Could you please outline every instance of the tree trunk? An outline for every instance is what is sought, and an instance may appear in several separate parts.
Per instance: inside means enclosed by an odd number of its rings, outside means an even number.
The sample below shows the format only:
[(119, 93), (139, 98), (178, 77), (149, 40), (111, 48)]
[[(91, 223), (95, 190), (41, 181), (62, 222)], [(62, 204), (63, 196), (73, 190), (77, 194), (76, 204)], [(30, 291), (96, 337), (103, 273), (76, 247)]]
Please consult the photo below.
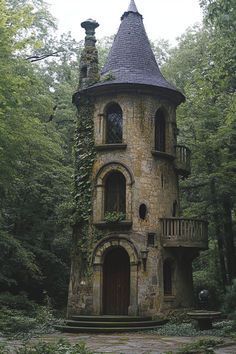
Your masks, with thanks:
[(227, 284), (228, 284), (227, 280), (227, 276), (225, 263), (224, 246), (222, 230), (220, 221), (221, 217), (219, 212), (218, 203), (216, 196), (216, 191), (215, 180), (212, 178), (210, 182), (210, 186), (211, 196), (213, 211), (213, 219), (215, 227), (215, 233), (217, 241), (219, 253), (222, 281), (224, 289)]
[(223, 198), (224, 226), (223, 224), (224, 232), (224, 237), (226, 253), (227, 267), (228, 282), (232, 285), (232, 281), (236, 276), (236, 259), (234, 243), (233, 229), (232, 218), (232, 204), (229, 195), (225, 195)]

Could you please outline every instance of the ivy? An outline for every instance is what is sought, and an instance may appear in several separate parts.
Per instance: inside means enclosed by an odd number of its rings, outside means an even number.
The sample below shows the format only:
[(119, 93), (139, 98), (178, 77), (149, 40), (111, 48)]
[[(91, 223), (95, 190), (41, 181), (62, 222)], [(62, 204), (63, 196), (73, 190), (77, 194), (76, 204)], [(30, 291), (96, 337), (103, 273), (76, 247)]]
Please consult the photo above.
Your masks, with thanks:
[(88, 222), (90, 218), (92, 209), (92, 169), (95, 158), (94, 129), (93, 122), (94, 104), (92, 98), (84, 94), (80, 96), (78, 108), (77, 123), (75, 145), (75, 192), (76, 214), (75, 222), (79, 224), (83, 224)]
[(93, 122), (94, 108), (94, 103), (92, 98), (87, 95), (82, 94), (79, 99), (77, 118), (77, 122), (75, 144), (75, 186), (74, 190), (75, 210), (73, 221), (73, 226), (76, 231), (74, 236), (73, 255), (80, 258), (81, 273), (84, 275), (89, 275), (90, 271), (91, 257), (91, 249), (95, 243), (104, 236), (91, 225), (92, 209), (93, 182), (92, 177), (92, 170), (96, 155), (94, 137), (94, 126)]

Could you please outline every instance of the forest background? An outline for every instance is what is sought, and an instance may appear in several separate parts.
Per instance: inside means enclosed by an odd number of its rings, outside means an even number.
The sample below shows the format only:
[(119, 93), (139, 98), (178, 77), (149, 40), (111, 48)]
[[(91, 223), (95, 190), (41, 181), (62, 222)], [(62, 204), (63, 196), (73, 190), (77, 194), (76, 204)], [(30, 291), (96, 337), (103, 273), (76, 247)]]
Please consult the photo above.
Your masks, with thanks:
[[(71, 102), (71, 98), (79, 83), (79, 58), (84, 42), (78, 42), (68, 34), (64, 34), (59, 38), (55, 36), (56, 23), (43, 0), (0, 0), (0, 210), (0, 305), (6, 312), (23, 308), (30, 309), (38, 304), (45, 304), (57, 309), (66, 308), (70, 266), (71, 239), (74, 207), (73, 197), (74, 187), (74, 134), (76, 122), (76, 112)], [(158, 63), (165, 77), (183, 92), (188, 100), (178, 110), (179, 143), (187, 145), (192, 150), (192, 174), (188, 179), (181, 181), (182, 215), (206, 219), (209, 221), (209, 250), (202, 253), (194, 264), (194, 277), (195, 293), (204, 288), (209, 288), (212, 308), (220, 308), (225, 288), (231, 285), (236, 277), (235, 230), (236, 134), (236, 52), (235, 48), (236, 18), (236, 2), (232, 0), (200, 0), (204, 15), (203, 25), (190, 28), (180, 37), (174, 49), (166, 40), (153, 41), (152, 45)], [(103, 65), (112, 42), (113, 36), (98, 41), (99, 61)]]

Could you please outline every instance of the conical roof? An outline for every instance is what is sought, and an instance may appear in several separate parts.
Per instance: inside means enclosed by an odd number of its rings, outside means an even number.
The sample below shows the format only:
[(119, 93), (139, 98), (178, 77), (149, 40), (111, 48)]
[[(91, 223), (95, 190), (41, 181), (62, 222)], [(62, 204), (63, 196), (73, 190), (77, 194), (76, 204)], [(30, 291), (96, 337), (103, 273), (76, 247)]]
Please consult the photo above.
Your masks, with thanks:
[(134, 0), (131, 0), (130, 3), (128, 10), (128, 12), (137, 12), (138, 14), (138, 11)]
[(166, 80), (161, 73), (158, 66), (144, 27), (142, 15), (138, 11), (134, 0), (131, 0), (128, 10), (123, 15), (121, 18), (121, 23), (117, 35), (116, 35), (111, 49), (108, 56), (106, 63), (101, 72), (101, 81), (97, 84), (93, 85), (93, 87), (108, 85), (127, 84), (136, 84), (154, 86), (158, 88), (171, 90), (172, 95), (174, 95), (179, 103), (185, 100), (183, 94), (179, 91)]

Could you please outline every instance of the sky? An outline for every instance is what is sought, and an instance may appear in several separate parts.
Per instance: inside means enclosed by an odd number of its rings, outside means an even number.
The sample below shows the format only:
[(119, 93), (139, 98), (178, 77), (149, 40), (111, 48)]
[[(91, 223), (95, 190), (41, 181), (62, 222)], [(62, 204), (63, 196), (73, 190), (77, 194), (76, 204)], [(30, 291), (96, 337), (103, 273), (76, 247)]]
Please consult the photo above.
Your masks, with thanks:
[[(81, 22), (89, 18), (95, 19), (100, 25), (96, 31), (96, 35), (99, 39), (105, 36), (109, 36), (117, 32), (120, 22), (120, 17), (128, 8), (130, 0), (47, 0), (50, 11), (57, 20), (59, 32), (66, 32), (70, 31), (76, 40), (82, 40), (84, 37), (84, 31), (80, 26)], [(177, 37), (184, 33), (187, 28), (195, 23), (201, 23), (202, 15), (198, 0), (135, 0), (139, 12), (143, 15), (144, 23), (148, 36), (151, 40), (162, 39), (169, 40), (174, 46)]]

